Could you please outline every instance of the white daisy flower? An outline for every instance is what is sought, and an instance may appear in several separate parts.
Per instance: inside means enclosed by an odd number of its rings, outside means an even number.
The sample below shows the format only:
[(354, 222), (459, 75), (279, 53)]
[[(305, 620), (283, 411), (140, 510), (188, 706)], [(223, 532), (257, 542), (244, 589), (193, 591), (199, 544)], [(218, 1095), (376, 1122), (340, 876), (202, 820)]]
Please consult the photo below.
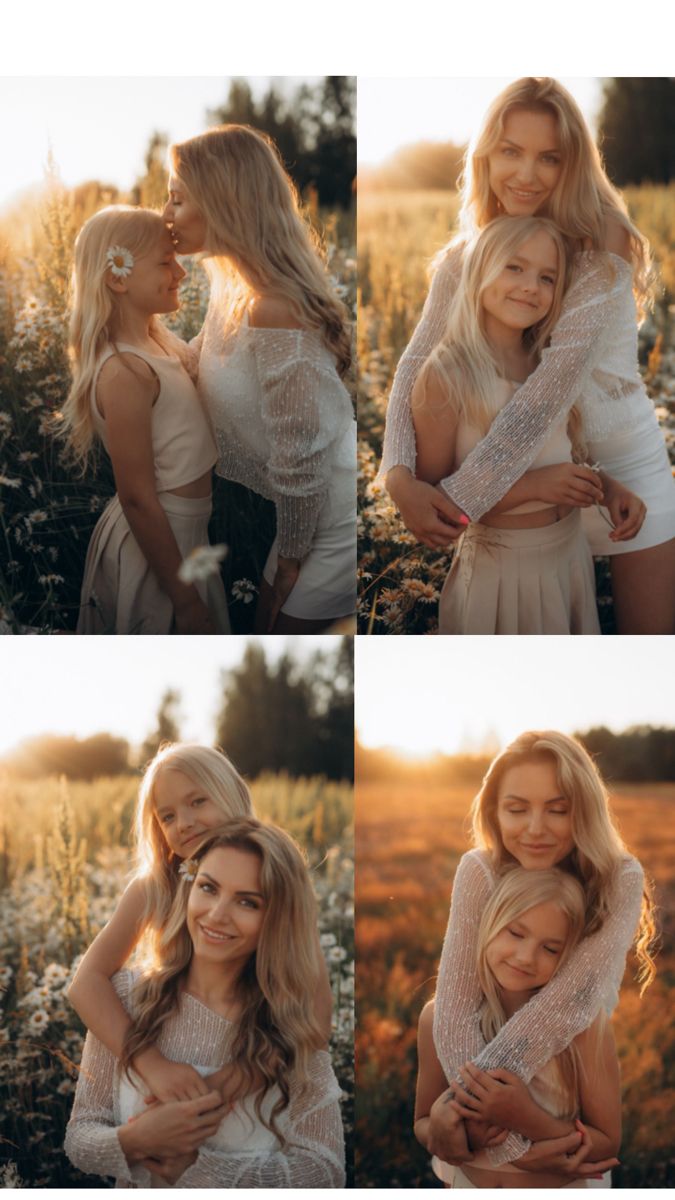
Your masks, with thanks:
[(195, 547), (183, 561), (177, 575), (182, 581), (188, 584), (206, 580), (211, 576), (219, 574), (219, 565), (227, 555), (227, 546), (221, 545)]
[(196, 876), (198, 868), (198, 864), (196, 860), (186, 859), (180, 865), (178, 869), (178, 874), (183, 877), (186, 881), (193, 881)]
[(338, 963), (344, 961), (347, 957), (347, 952), (343, 947), (335, 946), (329, 949), (326, 957), (329, 962)]
[(232, 594), (233, 598), (246, 604), (252, 602), (258, 590), (254, 583), (245, 577), (232, 583)]
[(43, 1032), (47, 1027), (49, 1023), (49, 1018), (46, 1012), (42, 1009), (38, 1009), (33, 1012), (27, 1023), (29, 1031), (34, 1034)]
[(335, 935), (329, 932), (320, 935), (320, 945), (324, 948), (328, 948), (336, 945), (337, 940)]
[(112, 274), (117, 278), (126, 278), (131, 272), (134, 265), (134, 259), (132, 254), (127, 248), (119, 246), (110, 246), (106, 253), (106, 260)]

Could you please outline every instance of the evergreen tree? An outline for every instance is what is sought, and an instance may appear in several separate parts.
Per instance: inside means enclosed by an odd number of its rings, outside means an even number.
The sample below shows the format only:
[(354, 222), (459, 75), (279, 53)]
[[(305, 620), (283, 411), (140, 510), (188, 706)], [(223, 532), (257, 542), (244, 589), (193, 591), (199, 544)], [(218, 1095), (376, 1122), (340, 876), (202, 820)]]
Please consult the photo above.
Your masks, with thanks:
[(621, 77), (605, 80), (603, 104), (599, 120), (599, 141), (610, 179), (619, 187), (646, 182), (666, 184), (675, 178), (675, 78), (641, 78)]

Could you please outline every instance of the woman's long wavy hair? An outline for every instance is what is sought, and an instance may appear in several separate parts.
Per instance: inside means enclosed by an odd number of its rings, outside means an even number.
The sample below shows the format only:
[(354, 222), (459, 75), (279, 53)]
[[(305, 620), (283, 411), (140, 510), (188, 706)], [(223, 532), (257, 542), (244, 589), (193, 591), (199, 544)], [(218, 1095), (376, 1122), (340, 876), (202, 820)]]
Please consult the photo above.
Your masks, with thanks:
[[(63, 418), (58, 427), (58, 435), (66, 439), (71, 459), (84, 475), (87, 468), (95, 440), (91, 393), (99, 358), (108, 347), (115, 349), (119, 332), (122, 297), (108, 286), (111, 274), (106, 252), (113, 246), (121, 246), (129, 250), (135, 261), (152, 252), (162, 238), (166, 237), (166, 224), (158, 212), (125, 205), (114, 205), (102, 209), (86, 221), (77, 237), (71, 287), (69, 346), (72, 374), (72, 384), (62, 411)], [(149, 334), (167, 352), (186, 360), (186, 347), (153, 315), (150, 320)]]
[(247, 785), (223, 751), (195, 743), (165, 743), (146, 767), (140, 790), (135, 815), (136, 877), (143, 880), (146, 899), (146, 906), (143, 920), (152, 938), (152, 933), (165, 927), (174, 900), (179, 879), (177, 871), (180, 862), (169, 848), (157, 816), (155, 789), (158, 778), (167, 771), (181, 772), (222, 811), (222, 820), (253, 816), (252, 800)]
[[(240, 1011), (230, 1059), (237, 1085), (229, 1099), (234, 1102), (256, 1089), (255, 1110), (260, 1120), (284, 1140), (275, 1120), (289, 1104), (291, 1072), (303, 1085), (307, 1080), (310, 1055), (325, 1043), (315, 1017), (314, 1003), (320, 972), (317, 927), (317, 907), (307, 867), (296, 842), (280, 828), (249, 817), (231, 821), (206, 836), (191, 857), (199, 865), (218, 848), (235, 848), (260, 859), (260, 884), (264, 900), (264, 915), (257, 947), (238, 981)], [(187, 924), (188, 901), (192, 884), (182, 881), (165, 924), (156, 936), (157, 966), (139, 980), (134, 993), (134, 1016), (124, 1044), (121, 1065), (128, 1073), (133, 1057), (156, 1040), (163, 1025), (178, 1008), (194, 951)], [(276, 1085), (281, 1093), (267, 1120), (263, 1114), (262, 1103), (267, 1092)]]
[[(561, 177), (551, 196), (541, 210), (541, 215), (550, 217), (565, 235), (579, 248), (588, 244), (596, 250), (603, 246), (607, 218), (615, 220), (626, 232), (629, 238), (633, 273), (633, 287), (640, 314), (648, 305), (652, 291), (652, 275), (648, 242), (630, 219), (625, 202), (606, 174), (601, 156), (577, 103), (566, 89), (553, 78), (524, 77), (512, 83), (497, 96), (490, 106), (480, 129), (468, 146), (460, 186), (461, 203), (459, 217), (460, 239), (472, 236), (503, 211), (489, 183), (489, 156), (496, 148), (503, 135), (506, 118), (516, 110), (549, 114), (554, 118), (559, 133), (562, 167)], [(447, 246), (437, 257), (437, 262), (446, 254)]]
[[(485, 1001), (480, 1013), (480, 1028), (487, 1043), (491, 1042), (508, 1018), (502, 1002), (499, 985), (488, 963), (487, 954), (490, 943), (510, 924), (538, 905), (554, 903), (567, 919), (567, 935), (553, 972), (558, 971), (584, 934), (586, 916), (584, 891), (579, 881), (573, 876), (557, 867), (536, 872), (513, 866), (505, 872), (484, 910), (477, 934), (477, 969)], [(582, 1064), (573, 1042), (554, 1059), (568, 1110), (562, 1116), (573, 1117), (578, 1108), (579, 1075)]]
[(351, 361), (351, 346), (345, 306), (338, 299), (329, 281), (319, 240), (303, 214), (296, 188), (284, 168), (276, 145), (265, 133), (242, 125), (224, 125), (170, 147), (171, 167), (201, 212), (206, 225), (207, 266), (212, 282), (224, 299), (228, 323), (239, 323), (253, 292), (262, 291), (286, 298), (302, 327), (317, 331), (335, 358), (340, 376), (347, 374)]
[[(497, 872), (516, 862), (504, 846), (498, 819), (498, 803), (501, 784), (506, 772), (513, 767), (532, 762), (549, 762), (554, 765), (561, 794), (569, 801), (574, 849), (561, 866), (580, 881), (585, 893), (586, 911), (584, 937), (600, 929), (611, 912), (622, 863), (629, 853), (613, 821), (607, 789), (593, 761), (579, 742), (557, 731), (527, 731), (519, 736), (493, 760), (484, 778), (481, 790), (474, 799), (471, 812), (474, 844), (489, 851)], [(643, 993), (655, 978), (655, 967), (652, 951), (655, 935), (654, 908), (650, 887), (646, 882), (640, 921), (634, 945), (639, 965), (638, 975)]]
[[(558, 319), (569, 277), (569, 247), (555, 224), (547, 219), (535, 216), (503, 217), (494, 219), (471, 240), (463, 255), (461, 278), (450, 307), (445, 333), (422, 367), (419, 376), (419, 389), (412, 406), (424, 404), (424, 382), (433, 371), (442, 383), (449, 406), (456, 418), (462, 417), (485, 435), (499, 408), (497, 385), (501, 377), (499, 366), (486, 335), (483, 293), (496, 280), (523, 243), (538, 233), (544, 232), (551, 238), (557, 258), (557, 271), (551, 306), (546, 316), (523, 333), (523, 343), (536, 359), (544, 348)], [(573, 408), (569, 425), (581, 455), (579, 414)]]

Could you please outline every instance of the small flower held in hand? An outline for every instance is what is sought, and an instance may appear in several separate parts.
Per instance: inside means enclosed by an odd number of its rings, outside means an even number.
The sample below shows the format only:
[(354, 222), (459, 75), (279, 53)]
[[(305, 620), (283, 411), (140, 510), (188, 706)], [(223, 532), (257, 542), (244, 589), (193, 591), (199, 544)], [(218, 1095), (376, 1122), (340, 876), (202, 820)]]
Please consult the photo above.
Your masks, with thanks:
[(183, 583), (191, 583), (206, 580), (210, 577), (219, 573), (219, 565), (227, 555), (227, 547), (223, 544), (212, 546), (200, 546), (192, 550), (179, 569), (178, 575)]

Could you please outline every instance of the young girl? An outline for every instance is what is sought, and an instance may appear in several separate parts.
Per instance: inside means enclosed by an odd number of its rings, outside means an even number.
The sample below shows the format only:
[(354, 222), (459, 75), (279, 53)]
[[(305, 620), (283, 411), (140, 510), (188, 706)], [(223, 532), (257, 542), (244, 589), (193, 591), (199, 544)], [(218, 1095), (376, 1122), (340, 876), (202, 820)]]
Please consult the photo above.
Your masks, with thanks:
[[(412, 404), (418, 453), (417, 476), (434, 484), (457, 468), (483, 437), (495, 416), (534, 369), (558, 316), (566, 284), (567, 257), (562, 237), (551, 221), (534, 217), (501, 217), (491, 222), (465, 251), (461, 279), (450, 310), (445, 336), (426, 361), (414, 386)], [(592, 559), (582, 528), (579, 506), (590, 503), (582, 489), (570, 496), (571, 503), (551, 505), (544, 499), (549, 482), (564, 473), (572, 488), (584, 489), (584, 469), (574, 466), (571, 454), (583, 459), (578, 412), (556, 424), (529, 470), (480, 522), (469, 524), (457, 551), (440, 600), (439, 632), (457, 634), (599, 634)], [(615, 482), (603, 474), (604, 501), (610, 501)], [(637, 521), (622, 536), (634, 536), (640, 526)]]
[[(156, 943), (156, 965), (138, 979), (126, 970), (115, 977), (115, 989), (129, 1014), (120, 1073), (113, 1055), (89, 1032), (86, 1042), (73, 1110), (66, 1137), (66, 1153), (81, 1170), (114, 1177), (121, 1186), (326, 1188), (344, 1185), (344, 1149), (339, 1107), (340, 1092), (315, 1014), (314, 997), (320, 978), (320, 952), (316, 937), (316, 904), (307, 868), (293, 840), (281, 830), (248, 817), (232, 821), (198, 841)], [(130, 1064), (158, 1041), (168, 1056), (186, 1058), (197, 1072), (211, 1075), (225, 1064), (241, 1082), (225, 1108), (217, 1095), (148, 1109)]]
[(81, 229), (75, 247), (74, 290), (70, 337), (74, 381), (63, 411), (62, 435), (66, 437), (75, 462), (85, 471), (97, 437), (111, 456), (117, 490), (96, 526), (89, 546), (82, 589), (78, 633), (199, 633), (230, 632), (224, 592), (218, 580), (209, 580), (211, 603), (208, 607), (206, 585), (181, 582), (178, 569), (194, 548), (208, 544), (212, 469), (216, 459), (215, 444), (186, 368), (187, 348), (162, 325), (157, 316), (178, 309), (178, 285), (185, 272), (177, 263), (171, 239), (158, 213), (115, 205), (96, 213)]
[[(507, 1069), (527, 1082), (594, 1022), (601, 1009), (610, 1013), (616, 1005), (627, 951), (634, 941), (644, 989), (653, 979), (654, 966), (649, 947), (653, 934), (652, 905), (639, 862), (629, 855), (613, 823), (606, 789), (591, 759), (577, 742), (561, 733), (532, 731), (522, 734), (493, 761), (472, 809), (476, 847), (463, 856), (456, 871), (450, 916), (440, 964), (434, 1018), (434, 1044), (446, 1078), (454, 1081), (461, 1066), (469, 1061), (482, 1070)], [(509, 863), (537, 872), (556, 865), (581, 881), (585, 897), (584, 935), (553, 979), (523, 1009), (516, 1012), (486, 1044), (476, 1018), (484, 999), (476, 964), (477, 933), (483, 911), (498, 883), (500, 870)], [(447, 1161), (457, 1149), (456, 1131), (446, 1131), (448, 1108), (442, 1099), (431, 1108), (430, 1139), (431, 1151)], [(503, 1144), (486, 1151), (493, 1167), (520, 1158), (528, 1146), (520, 1135), (511, 1132)], [(545, 1169), (565, 1167), (564, 1155), (553, 1156)]]
[[(247, 785), (224, 754), (211, 748), (189, 743), (175, 743), (162, 748), (146, 769), (139, 796), (135, 822), (137, 869), (114, 914), (86, 952), (69, 991), (69, 998), (87, 1028), (117, 1057), (121, 1055), (130, 1020), (111, 983), (112, 976), (123, 966), (144, 934), (163, 930), (182, 877), (182, 865), (206, 833), (227, 820), (252, 816), (251, 798)], [(133, 1067), (146, 1085), (148, 1094), (162, 1101), (193, 1099), (212, 1090), (189, 1064), (168, 1061), (154, 1044), (148, 1043), (134, 1056)], [(326, 1040), (330, 1035), (332, 1015), (332, 994), (323, 958), (316, 998), (316, 1014)], [(215, 1086), (225, 1086), (229, 1072), (215, 1079)], [(318, 949), (318, 932), (313, 933)]]
[[(583, 518), (593, 553), (610, 555), (617, 630), (621, 633), (670, 633), (675, 631), (675, 485), (655, 411), (638, 374), (636, 303), (641, 310), (649, 294), (649, 256), (647, 243), (628, 216), (625, 202), (609, 181), (590, 132), (575, 101), (555, 79), (525, 78), (512, 83), (496, 98), (468, 152), (461, 193), (460, 233), (437, 257), (435, 274), (422, 318), (397, 370), (389, 405), (381, 471), (409, 529), (426, 544), (444, 547), (461, 532), (461, 512), (479, 521), (526, 472), (555, 425), (578, 403), (583, 420), (590, 462), (598, 461), (625, 489), (607, 506), (616, 531), (635, 508), (637, 494), (648, 509), (638, 537), (628, 542), (610, 538), (608, 524), (592, 509)], [(443, 335), (449, 306), (457, 286), (465, 241), (501, 214), (511, 217), (536, 214), (551, 217), (574, 241), (573, 277), (548, 348), (537, 368), (498, 415), (486, 435), (439, 490), (415, 478), (415, 435), (410, 409), (411, 392), (420, 367)], [(582, 480), (591, 500), (602, 498), (598, 482), (588, 470)], [(558, 481), (550, 493), (550, 503), (567, 503), (567, 489)]]
[(352, 357), (345, 308), (333, 292), (310, 229), (301, 215), (296, 191), (272, 142), (263, 134), (247, 127), (232, 125), (214, 129), (171, 148), (170, 198), (165, 210), (179, 255), (205, 251), (212, 288), (205, 324), (199, 338), (199, 391), (209, 410), (218, 442), (218, 474), (245, 485), (276, 504), (277, 535), (264, 568), (256, 625), (258, 631), (314, 633), (356, 610), (356, 431), (351, 400), (343, 381)]
[[(452, 1108), (470, 1130), (489, 1122), (520, 1130), (536, 1142), (584, 1132), (584, 1143), (570, 1159), (569, 1172), (572, 1182), (565, 1184), (555, 1174), (537, 1169), (537, 1150), (530, 1151), (517, 1165), (507, 1163), (499, 1170), (492, 1170), (486, 1152), (477, 1153), (462, 1170), (435, 1158), (431, 1161), (436, 1175), (452, 1187), (578, 1187), (589, 1170), (598, 1175), (598, 1160), (616, 1161), (621, 1129), (619, 1066), (610, 1026), (600, 1013), (589, 1030), (579, 1035), (531, 1079), (528, 1089), (517, 1076), (504, 1072), (482, 1073), (468, 1066), (462, 1073), (467, 1090), (457, 1083)], [(585, 899), (580, 882), (557, 867), (537, 872), (514, 868), (507, 871), (485, 908), (477, 934), (477, 970), (484, 998), (480, 1014), (480, 1031), (487, 1042), (556, 974), (582, 936), (585, 923)], [(433, 1046), (432, 1030), (434, 1002), (430, 1002), (421, 1013), (419, 1032), (419, 1063), (414, 1132), (423, 1145), (427, 1146), (430, 1107), (447, 1085)], [(581, 1166), (587, 1154), (595, 1161), (592, 1168)], [(505, 1135), (493, 1135), (487, 1139), (497, 1144)]]

